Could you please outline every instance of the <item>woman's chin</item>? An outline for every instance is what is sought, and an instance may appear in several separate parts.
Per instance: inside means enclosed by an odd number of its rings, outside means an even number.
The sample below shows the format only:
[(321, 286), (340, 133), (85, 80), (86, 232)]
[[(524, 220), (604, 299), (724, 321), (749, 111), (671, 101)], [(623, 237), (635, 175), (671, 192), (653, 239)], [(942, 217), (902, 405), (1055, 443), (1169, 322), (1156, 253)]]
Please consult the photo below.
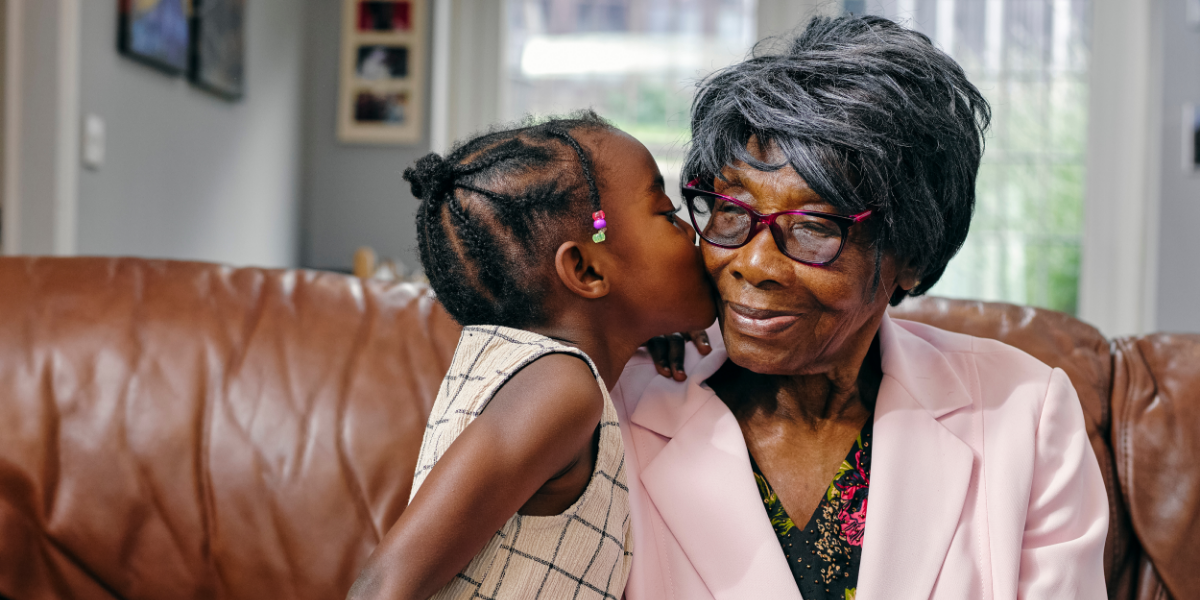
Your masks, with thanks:
[(728, 320), (723, 325), (722, 337), (729, 360), (743, 369), (763, 375), (794, 375), (796, 364), (805, 364), (805, 358), (797, 356), (798, 350), (804, 346), (791, 340), (774, 337), (763, 338), (755, 336), (749, 336), (742, 332), (728, 327)]

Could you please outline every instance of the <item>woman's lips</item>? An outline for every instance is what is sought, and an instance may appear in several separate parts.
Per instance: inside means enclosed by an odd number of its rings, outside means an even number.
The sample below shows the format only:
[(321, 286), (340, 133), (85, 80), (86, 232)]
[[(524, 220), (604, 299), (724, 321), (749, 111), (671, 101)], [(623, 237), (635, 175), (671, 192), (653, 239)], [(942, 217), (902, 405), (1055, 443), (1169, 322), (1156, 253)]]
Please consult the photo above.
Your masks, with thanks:
[(793, 324), (800, 318), (799, 314), (787, 312), (753, 308), (738, 304), (726, 302), (725, 305), (727, 309), (727, 322), (734, 324), (735, 328), (746, 334), (762, 336), (777, 333), (784, 330)]

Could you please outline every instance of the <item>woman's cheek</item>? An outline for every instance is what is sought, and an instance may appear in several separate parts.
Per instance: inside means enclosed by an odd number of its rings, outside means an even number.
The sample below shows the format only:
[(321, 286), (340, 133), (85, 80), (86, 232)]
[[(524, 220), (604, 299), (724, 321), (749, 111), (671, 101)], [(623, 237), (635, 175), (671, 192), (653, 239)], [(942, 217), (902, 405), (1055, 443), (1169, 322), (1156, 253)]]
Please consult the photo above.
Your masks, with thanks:
[(711, 278), (716, 282), (725, 262), (727, 257), (722, 255), (728, 255), (729, 251), (717, 248), (707, 243), (702, 241), (700, 247), (705, 266)]

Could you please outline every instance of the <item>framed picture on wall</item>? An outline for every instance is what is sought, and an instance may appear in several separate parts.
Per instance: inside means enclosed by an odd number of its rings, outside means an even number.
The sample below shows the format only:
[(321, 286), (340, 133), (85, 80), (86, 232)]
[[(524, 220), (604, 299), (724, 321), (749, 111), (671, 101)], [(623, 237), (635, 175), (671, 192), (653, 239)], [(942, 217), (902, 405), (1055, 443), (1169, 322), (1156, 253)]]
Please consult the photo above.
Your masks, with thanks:
[(173, 74), (185, 72), (189, 65), (191, 0), (120, 0), (118, 4), (118, 48), (124, 55)]
[(425, 63), (424, 58), (428, 0), (343, 0), (343, 14), (338, 123), (338, 139), (345, 143), (376, 144), (411, 144), (420, 142), (424, 121)]
[(237, 99), (242, 97), (245, 91), (245, 38), (244, 29), (246, 0), (192, 0), (194, 4), (192, 26), (193, 45), (191, 51), (189, 77), (193, 84), (227, 99)]

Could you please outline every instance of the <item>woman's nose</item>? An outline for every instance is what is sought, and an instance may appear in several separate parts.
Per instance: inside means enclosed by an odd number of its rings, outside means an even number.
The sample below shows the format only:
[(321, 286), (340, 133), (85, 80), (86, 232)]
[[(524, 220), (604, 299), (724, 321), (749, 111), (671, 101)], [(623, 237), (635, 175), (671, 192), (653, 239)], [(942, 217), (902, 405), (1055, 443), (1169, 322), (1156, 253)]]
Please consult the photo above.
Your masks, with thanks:
[(733, 250), (734, 255), (730, 263), (730, 268), (734, 275), (757, 287), (787, 286), (794, 275), (795, 262), (783, 255), (776, 244), (769, 227), (763, 226), (758, 229), (744, 246)]

